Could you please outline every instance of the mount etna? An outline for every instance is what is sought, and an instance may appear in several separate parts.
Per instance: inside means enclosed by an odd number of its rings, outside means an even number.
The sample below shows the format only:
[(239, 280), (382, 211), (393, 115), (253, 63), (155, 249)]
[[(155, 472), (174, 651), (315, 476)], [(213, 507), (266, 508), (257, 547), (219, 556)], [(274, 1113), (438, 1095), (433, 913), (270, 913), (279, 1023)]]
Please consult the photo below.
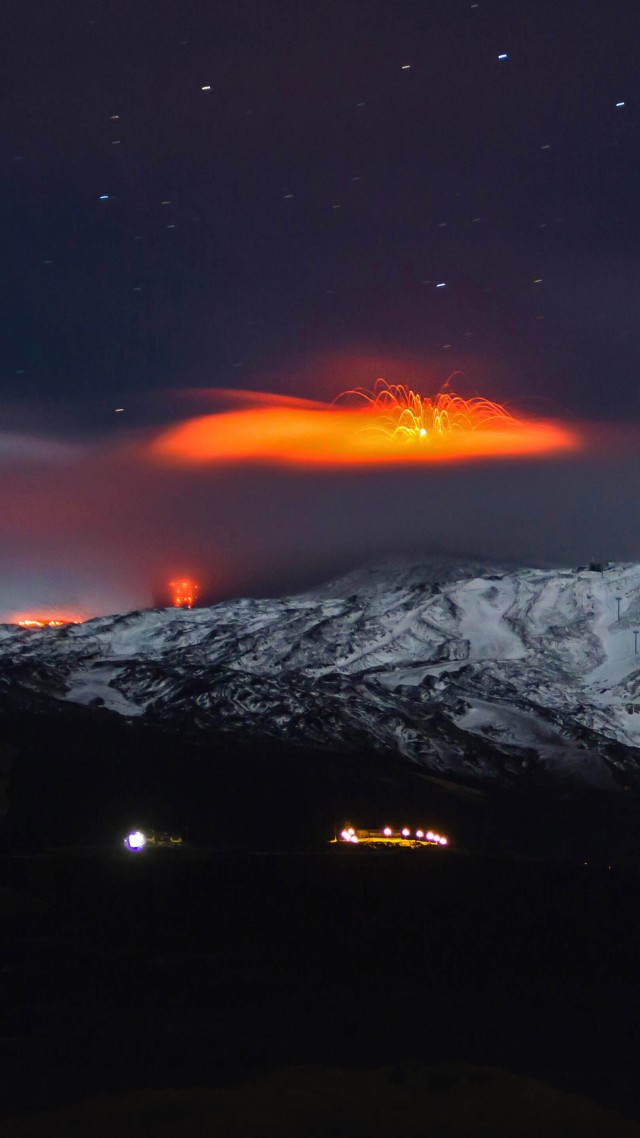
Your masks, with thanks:
[(550, 570), (428, 564), (417, 566), (384, 566), (354, 573), (317, 591), (281, 599), (242, 599), (194, 610), (171, 608), (97, 618), (78, 625), (34, 630), (2, 625), (0, 632), (0, 691), (23, 699), (48, 697), (196, 735), (209, 730), (264, 737), (343, 752), (363, 749), (402, 756), (433, 772), (476, 781), (516, 781), (532, 768), (589, 785), (634, 785), (640, 772), (640, 661), (635, 630), (640, 623), (640, 565), (610, 565), (580, 569)]
[[(134, 822), (153, 807), (154, 821), (195, 826), (199, 837), (243, 836), (230, 822), (245, 812), (255, 837), (257, 821), (249, 806), (253, 793), (263, 839), (267, 823), (259, 806), (267, 785), (273, 823), (282, 842), (283, 817), (295, 799), (299, 841), (328, 834), (346, 810), (366, 812), (373, 823), (423, 800), (432, 811), (442, 793), (456, 799), (455, 816), (472, 801), (549, 795), (554, 804), (572, 794), (629, 806), (640, 787), (640, 657), (636, 654), (640, 607), (640, 564), (610, 564), (570, 569), (545, 569), (430, 562), (417, 565), (389, 562), (351, 574), (309, 593), (278, 599), (241, 599), (197, 609), (168, 608), (104, 617), (58, 628), (28, 629), (7, 625), (0, 627), (0, 692), (5, 736), (12, 748), (39, 759), (15, 764), (15, 808), (49, 780), (58, 790), (42, 800), (40, 830), (67, 816), (83, 782), (87, 790), (69, 824), (76, 833), (81, 811), (84, 840), (105, 835), (124, 818)], [(121, 763), (119, 778), (104, 775), (111, 796), (122, 787), (117, 806), (101, 822), (108, 796), (99, 791), (102, 770)], [(225, 809), (223, 785), (236, 787)]]

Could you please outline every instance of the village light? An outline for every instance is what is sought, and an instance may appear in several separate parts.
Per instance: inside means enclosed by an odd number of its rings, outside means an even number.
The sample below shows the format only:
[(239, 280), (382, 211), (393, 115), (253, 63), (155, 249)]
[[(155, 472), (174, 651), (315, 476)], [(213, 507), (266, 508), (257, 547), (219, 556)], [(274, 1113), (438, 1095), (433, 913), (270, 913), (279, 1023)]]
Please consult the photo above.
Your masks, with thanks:
[(140, 831), (135, 831), (130, 833), (125, 840), (125, 844), (130, 851), (137, 851), (143, 849), (146, 844), (147, 840), (144, 834)]

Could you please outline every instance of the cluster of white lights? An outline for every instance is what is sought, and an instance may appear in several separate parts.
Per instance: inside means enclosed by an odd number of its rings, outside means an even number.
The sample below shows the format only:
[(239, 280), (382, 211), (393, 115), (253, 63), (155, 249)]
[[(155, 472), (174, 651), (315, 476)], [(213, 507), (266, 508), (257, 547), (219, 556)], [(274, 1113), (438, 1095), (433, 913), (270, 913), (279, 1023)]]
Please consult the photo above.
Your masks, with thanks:
[[(425, 832), (424, 830), (420, 829), (415, 830), (413, 834), (409, 828), (405, 827), (400, 831), (402, 838), (409, 839), (413, 837), (418, 840), (421, 840), (437, 844), (444, 845), (449, 844), (446, 838), (430, 830)], [(390, 827), (386, 827), (381, 831), (385, 837), (389, 837), (393, 835), (393, 831)]]
[(359, 840), (355, 833), (354, 827), (350, 827), (344, 829), (341, 833), (341, 838), (345, 841), (351, 842), (357, 844), (359, 843)]

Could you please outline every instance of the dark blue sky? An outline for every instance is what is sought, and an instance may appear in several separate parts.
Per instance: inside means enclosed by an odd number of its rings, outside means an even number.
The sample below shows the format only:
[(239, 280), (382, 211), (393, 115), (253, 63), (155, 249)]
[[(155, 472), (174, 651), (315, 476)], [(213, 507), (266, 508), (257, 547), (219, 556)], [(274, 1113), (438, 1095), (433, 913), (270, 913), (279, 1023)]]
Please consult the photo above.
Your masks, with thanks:
[[(147, 407), (147, 397), (160, 390), (207, 386), (266, 387), (314, 395), (314, 359), (336, 350), (371, 360), (373, 383), (377, 359), (424, 361), (424, 388), (433, 387), (462, 365), (472, 385), (493, 398), (536, 401), (576, 416), (640, 417), (637, 375), (640, 351), (638, 43), (640, 7), (622, 0), (538, 0), (534, 3), (452, 0), (314, 0), (229, 0), (225, 2), (146, 0), (24, 0), (5, 18), (0, 115), (3, 126), (0, 401), (46, 415), (57, 404), (69, 426), (110, 429), (115, 407), (124, 405), (132, 423), (163, 414), (161, 400)], [(333, 396), (353, 381), (346, 373), (335, 378)], [(405, 379), (400, 361), (389, 380)]]

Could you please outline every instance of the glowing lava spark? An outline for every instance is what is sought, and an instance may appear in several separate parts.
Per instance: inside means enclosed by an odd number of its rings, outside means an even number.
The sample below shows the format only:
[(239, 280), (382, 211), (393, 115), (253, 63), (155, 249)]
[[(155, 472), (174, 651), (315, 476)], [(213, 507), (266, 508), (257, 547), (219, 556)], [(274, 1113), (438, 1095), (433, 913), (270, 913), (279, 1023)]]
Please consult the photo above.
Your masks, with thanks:
[(362, 400), (376, 415), (370, 429), (376, 431), (392, 442), (407, 445), (418, 442), (423, 446), (442, 442), (451, 432), (461, 432), (512, 429), (521, 425), (517, 419), (501, 405), (481, 398), (467, 399), (442, 391), (433, 397), (422, 397), (404, 385), (387, 384), (379, 380), (373, 392), (362, 389), (355, 389), (344, 393), (338, 400), (353, 398)]
[(225, 463), (258, 461), (312, 467), (344, 467), (399, 463), (450, 462), (503, 457), (544, 456), (554, 452), (578, 449), (582, 443), (576, 431), (563, 423), (518, 418), (499, 404), (480, 398), (465, 399), (451, 392), (443, 391), (433, 397), (421, 396), (401, 385), (390, 385), (380, 379), (372, 392), (360, 389), (345, 392), (331, 405), (243, 391), (238, 408), (191, 419), (166, 429), (148, 444), (151, 455), (160, 460), (181, 463)]

